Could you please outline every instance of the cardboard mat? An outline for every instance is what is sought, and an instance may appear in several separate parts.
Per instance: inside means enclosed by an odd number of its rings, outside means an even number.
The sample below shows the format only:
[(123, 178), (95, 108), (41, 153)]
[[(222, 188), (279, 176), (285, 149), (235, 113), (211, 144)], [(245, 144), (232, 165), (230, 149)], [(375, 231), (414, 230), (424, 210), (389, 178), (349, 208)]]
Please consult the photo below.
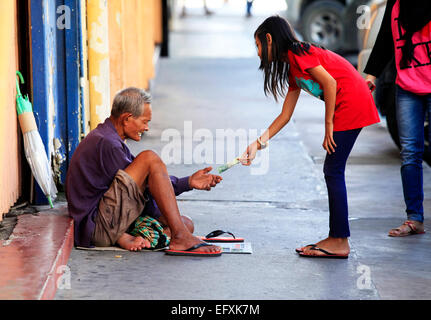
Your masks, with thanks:
[[(241, 243), (212, 243), (223, 248), (223, 253), (230, 254), (252, 254), (252, 248), (251, 243), (247, 242)], [(93, 247), (95, 248), (79, 247), (79, 246), (75, 248), (79, 250), (96, 251), (110, 251), (129, 252), (129, 250), (123, 249), (119, 247), (115, 246), (105, 247)], [(140, 251), (153, 252), (157, 252), (162, 251), (170, 247), (164, 247), (166, 248), (154, 249), (143, 249)]]
[(223, 250), (223, 254), (252, 254), (252, 247), (250, 242), (243, 242), (241, 243), (213, 243), (216, 245), (221, 246)]
[[(116, 246), (111, 246), (109, 247), (96, 247), (92, 248), (82, 247), (77, 247), (75, 248), (79, 250), (96, 251), (117, 251), (128, 252), (130, 251)], [(152, 249), (142, 249), (141, 251), (155, 252), (162, 251), (168, 248), (169, 247), (164, 247), (166, 248)]]

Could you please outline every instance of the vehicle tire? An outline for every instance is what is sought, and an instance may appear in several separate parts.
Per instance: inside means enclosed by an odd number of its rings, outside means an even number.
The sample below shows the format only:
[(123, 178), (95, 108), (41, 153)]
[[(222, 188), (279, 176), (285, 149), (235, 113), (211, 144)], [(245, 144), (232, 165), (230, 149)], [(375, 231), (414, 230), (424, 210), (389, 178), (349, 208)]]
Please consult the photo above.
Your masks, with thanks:
[(332, 51), (339, 51), (342, 47), (344, 31), (345, 33), (343, 22), (343, 14), (344, 6), (340, 3), (336, 1), (326, 0), (320, 0), (312, 3), (311, 5), (307, 6), (302, 16), (301, 31), (304, 40), (309, 42), (323, 46)]

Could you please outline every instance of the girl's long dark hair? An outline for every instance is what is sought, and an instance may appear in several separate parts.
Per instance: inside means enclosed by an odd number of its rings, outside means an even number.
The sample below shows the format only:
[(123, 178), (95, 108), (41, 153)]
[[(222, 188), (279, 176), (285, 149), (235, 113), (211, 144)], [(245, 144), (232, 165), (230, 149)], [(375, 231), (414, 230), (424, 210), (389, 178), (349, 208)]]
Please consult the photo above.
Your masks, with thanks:
[[(261, 63), (259, 69), (264, 72), (264, 89), (265, 95), (272, 94), (277, 102), (279, 97), (285, 96), (290, 67), (283, 55), (290, 51), (297, 55), (302, 55), (308, 53), (312, 44), (306, 42), (302, 42), (297, 39), (293, 29), (287, 20), (279, 16), (270, 16), (255, 30), (254, 37), (259, 39), (262, 47), (261, 58)], [(270, 62), (268, 58), (268, 46), (266, 36), (268, 32), (272, 38), (272, 61)]]
[(405, 44), (402, 48), (402, 58), (400, 62), (401, 68), (408, 68), (410, 64), (414, 57), (414, 52), (415, 46), (412, 42), (412, 38), (414, 33), (424, 28), (431, 20), (431, 0), (400, 0), (400, 7), (399, 22), (405, 30), (405, 34), (401, 38), (405, 40)]

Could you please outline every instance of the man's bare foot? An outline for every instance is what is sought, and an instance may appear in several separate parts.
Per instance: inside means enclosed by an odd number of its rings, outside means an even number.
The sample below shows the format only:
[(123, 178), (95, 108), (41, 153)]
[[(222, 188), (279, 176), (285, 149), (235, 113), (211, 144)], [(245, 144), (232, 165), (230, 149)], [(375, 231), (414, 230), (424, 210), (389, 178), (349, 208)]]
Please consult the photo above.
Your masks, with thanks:
[(139, 236), (136, 236), (136, 237), (126, 233), (125, 233), (117, 240), (117, 244), (122, 248), (131, 251), (139, 251), (145, 248), (150, 248), (151, 246), (150, 242), (146, 239), (143, 238)]
[[(172, 237), (169, 246), (170, 249), (179, 251), (186, 250), (192, 247), (197, 244), (202, 243), (204, 242), (198, 238), (190, 233), (185, 232), (181, 234), (178, 234)], [(203, 246), (192, 251), (197, 252), (204, 252), (213, 253), (222, 251), (221, 247), (214, 245), (210, 245), (212, 246)]]
[(316, 246), (308, 246), (297, 249), (305, 255), (324, 255), (326, 254), (318, 250), (314, 250), (311, 248), (316, 247), (320, 248), (337, 255), (347, 255), (350, 253), (350, 249), (348, 241), (348, 238), (337, 238), (329, 237), (317, 243), (316, 242)]

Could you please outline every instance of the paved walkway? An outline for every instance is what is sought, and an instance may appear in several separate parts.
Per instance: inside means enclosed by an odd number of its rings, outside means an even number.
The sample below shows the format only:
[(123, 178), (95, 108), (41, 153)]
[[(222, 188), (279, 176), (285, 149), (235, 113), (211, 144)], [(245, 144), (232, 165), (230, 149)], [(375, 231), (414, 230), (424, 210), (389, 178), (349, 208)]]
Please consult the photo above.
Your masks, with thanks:
[[(264, 157), (252, 168), (237, 166), (223, 174), (224, 181), (210, 192), (193, 191), (178, 197), (181, 212), (192, 217), (196, 225), (196, 234), (203, 235), (215, 229), (226, 229), (252, 243), (252, 255), (226, 254), (218, 258), (174, 257), (155, 252), (93, 252), (73, 249), (68, 264), (71, 276), (71, 288), (57, 291), (56, 299), (328, 299), (431, 299), (431, 233), (400, 239), (388, 238), (387, 230), (403, 222), (403, 208), (398, 155), (384, 127), (375, 125), (363, 131), (352, 153), (346, 174), (349, 194), (352, 251), (348, 260), (324, 260), (300, 258), (294, 251), (296, 247), (317, 241), (328, 235), (328, 213), (326, 191), (322, 173), (323, 103), (302, 94), (291, 123), (271, 141), (269, 157)], [(145, 149), (156, 150), (168, 163), (168, 170), (172, 175), (185, 176), (210, 164), (215, 168), (222, 162), (231, 160), (229, 155), (242, 152), (247, 139), (241, 136), (242, 131), (253, 136), (253, 129), (260, 133), (280, 111), (281, 105), (264, 96), (262, 78), (252, 36), (262, 17), (248, 19), (219, 12), (209, 17), (202, 16), (194, 10), (189, 17), (176, 23), (171, 39), (171, 59), (160, 59), (154, 88), (153, 117), (149, 132), (140, 143), (129, 143), (135, 154)], [(425, 168), (426, 219), (431, 209), (431, 171)], [(237, 144), (231, 146), (223, 136), (229, 128), (238, 134)], [(202, 148), (206, 149), (207, 163), (202, 163)]]

